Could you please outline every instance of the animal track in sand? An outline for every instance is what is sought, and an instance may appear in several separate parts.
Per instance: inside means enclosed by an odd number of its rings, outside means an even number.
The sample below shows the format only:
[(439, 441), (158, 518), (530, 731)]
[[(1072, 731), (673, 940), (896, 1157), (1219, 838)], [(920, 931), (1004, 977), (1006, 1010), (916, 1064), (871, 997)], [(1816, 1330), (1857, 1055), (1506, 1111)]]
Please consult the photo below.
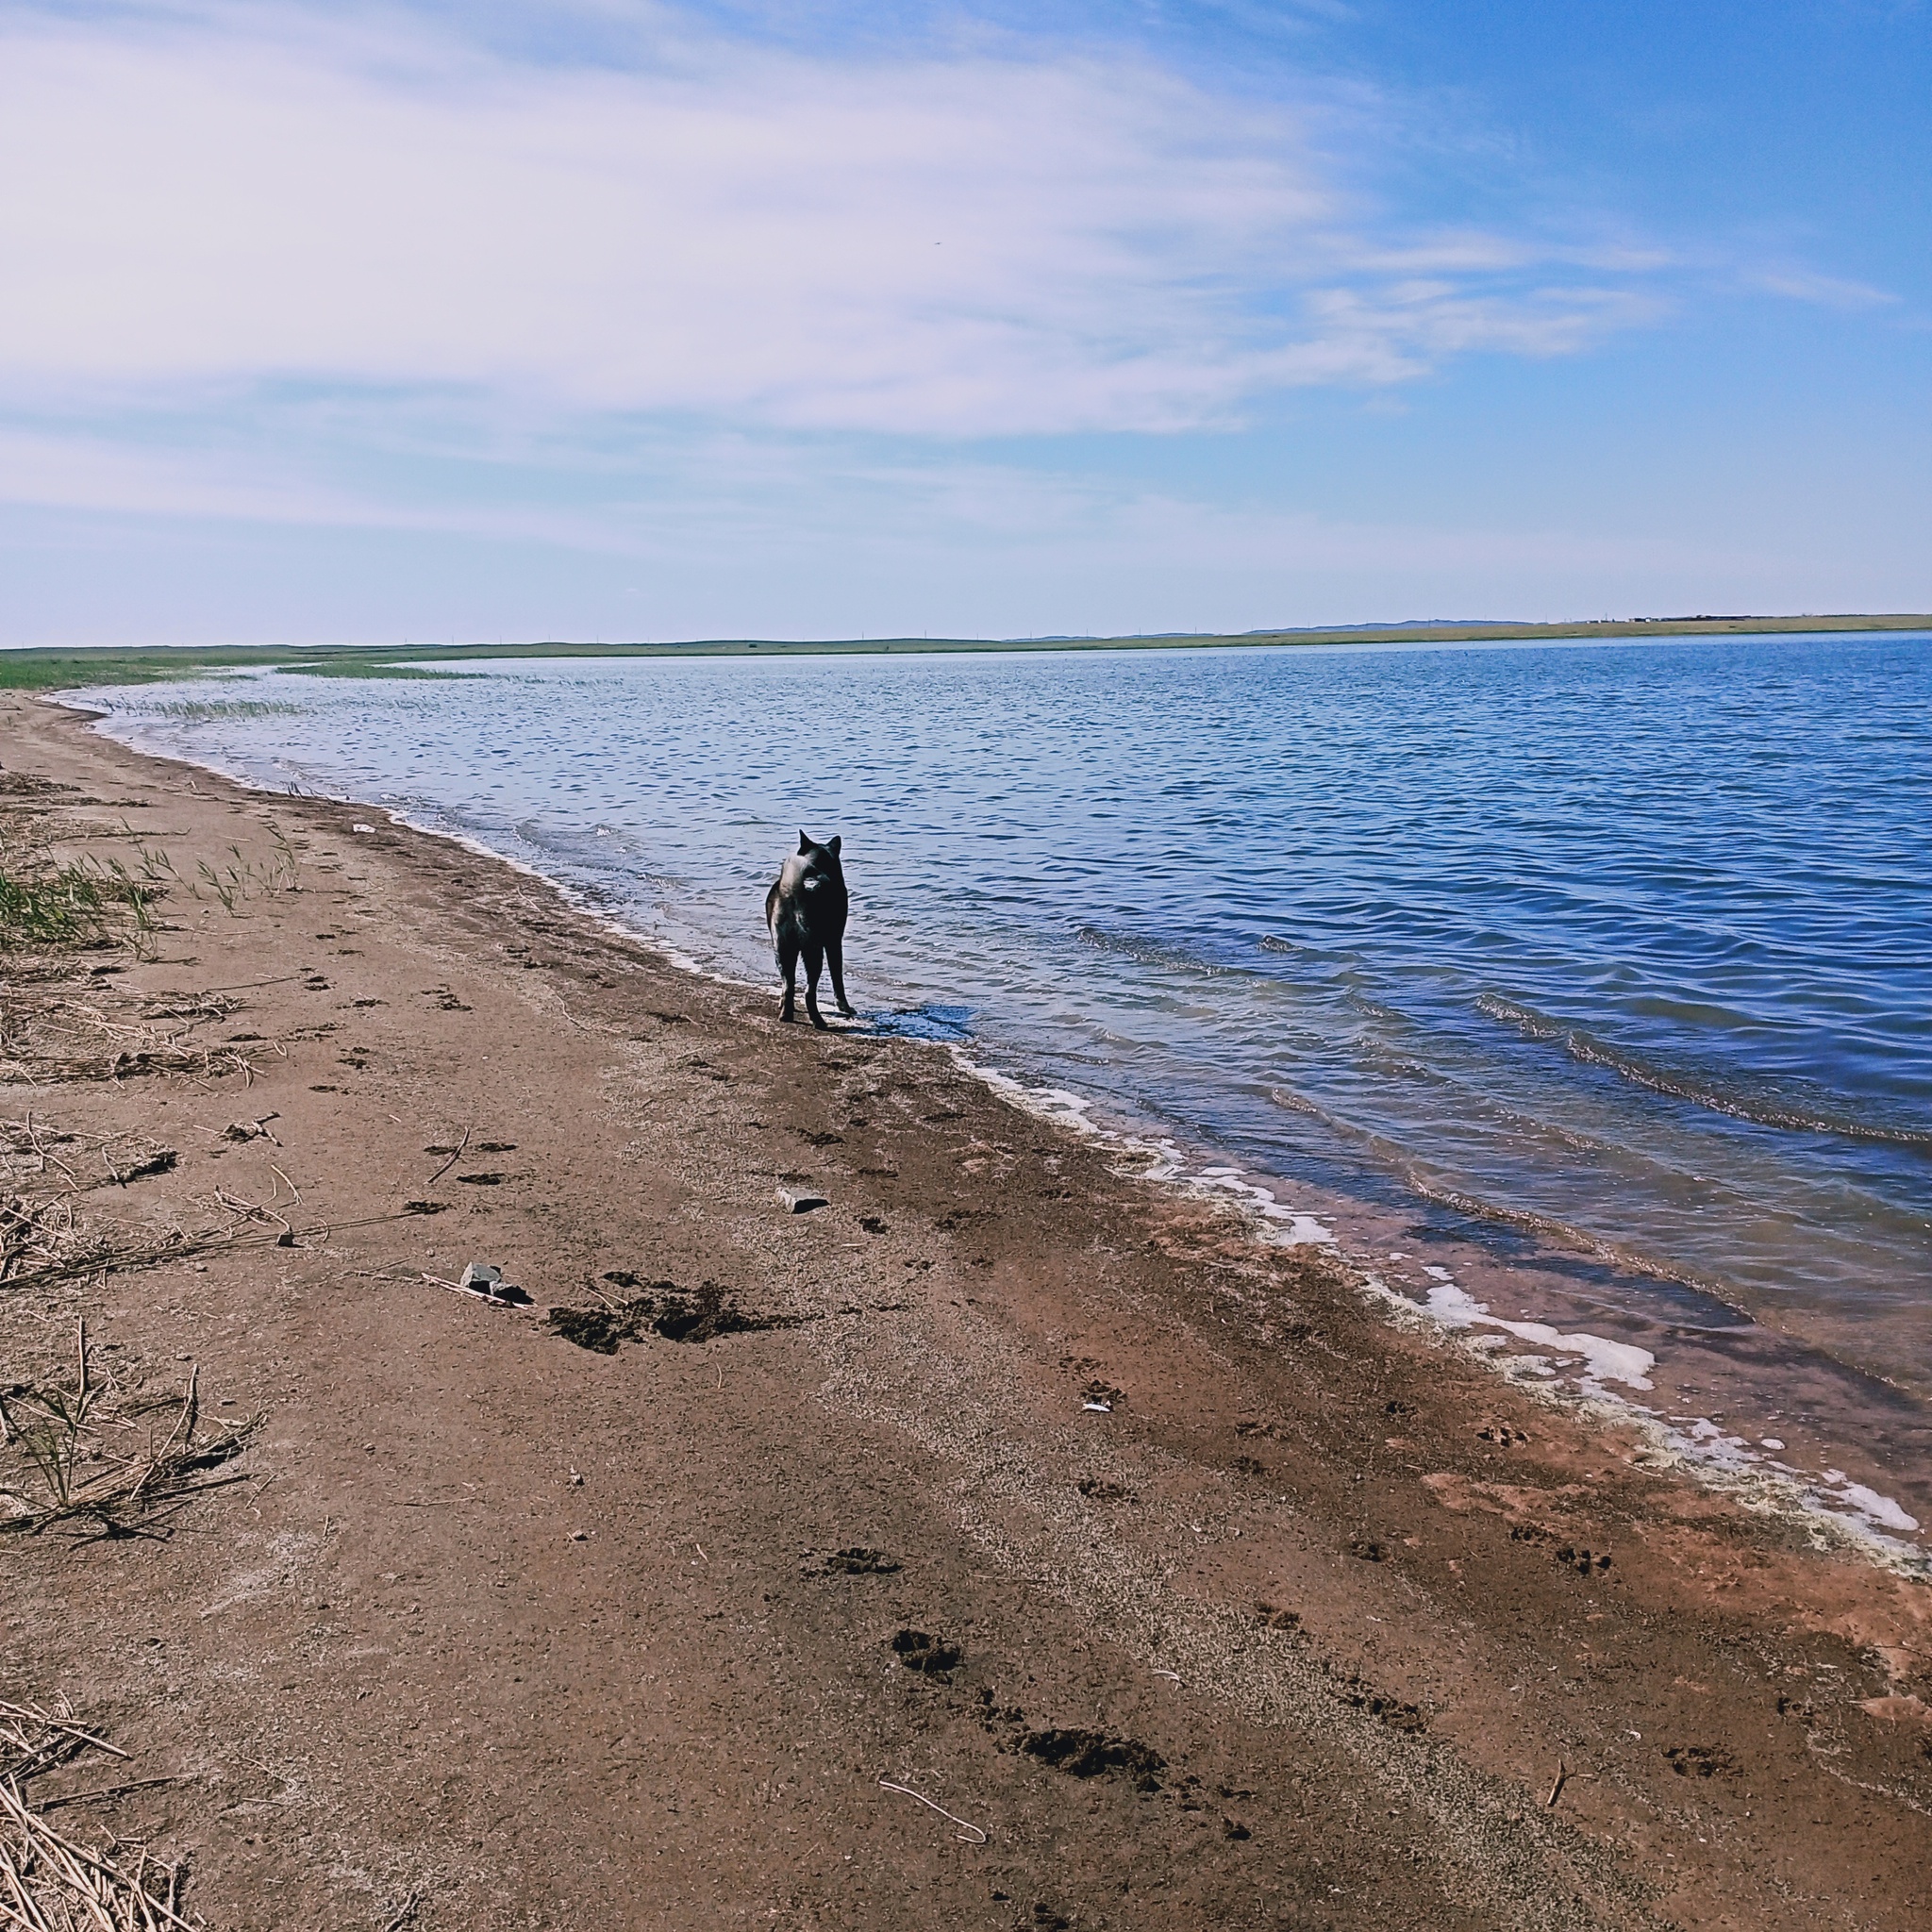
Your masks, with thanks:
[(1611, 1557), (1606, 1553), (1593, 1553), (1589, 1549), (1564, 1545), (1556, 1552), (1556, 1560), (1561, 1565), (1573, 1568), (1582, 1576), (1607, 1571), (1611, 1566)]
[(924, 1674), (945, 1674), (958, 1667), (964, 1657), (960, 1647), (924, 1631), (909, 1627), (899, 1630), (891, 1641), (892, 1649), (907, 1669)]
[(1019, 1740), (1021, 1751), (1072, 1776), (1082, 1779), (1117, 1773), (1125, 1774), (1140, 1790), (1152, 1791), (1159, 1789), (1158, 1774), (1167, 1767), (1164, 1757), (1138, 1740), (1082, 1728), (1051, 1728), (1028, 1732)]
[(903, 1566), (881, 1550), (866, 1546), (853, 1546), (824, 1555), (821, 1574), (853, 1575), (880, 1575), (897, 1574)]

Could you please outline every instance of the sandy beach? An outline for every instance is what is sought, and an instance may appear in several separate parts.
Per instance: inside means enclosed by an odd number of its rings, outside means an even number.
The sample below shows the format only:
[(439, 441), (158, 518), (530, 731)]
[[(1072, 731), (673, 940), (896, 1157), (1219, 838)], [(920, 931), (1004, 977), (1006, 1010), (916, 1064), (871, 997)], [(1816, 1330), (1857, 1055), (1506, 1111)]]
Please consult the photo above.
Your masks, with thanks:
[[(777, 996), (704, 980), (595, 923), (531, 876), (346, 806), (258, 794), (99, 740), (75, 713), (0, 694), (0, 809), (8, 844), (120, 862), (166, 885), (140, 943), (0, 955), (0, 1191), (11, 1217), (0, 1276), (6, 1587), (3, 1700), (70, 1718), (128, 1756), (76, 1749), (22, 1781), (23, 1797), (78, 1845), (139, 1844), (183, 1873), (175, 1910), (209, 1928), (1105, 1927), (1920, 1927), (1932, 1912), (1932, 1593), (1640, 1461), (1638, 1441), (1538, 1405), (1441, 1341), (1390, 1325), (1347, 1254), (1269, 1244), (1233, 1212), (1145, 1181), (1116, 1146), (1021, 1110), (931, 1045), (776, 1024)], [(39, 1391), (76, 1390), (82, 1322), (95, 1419), (66, 1473), (73, 1490), (139, 1438), (209, 1446), (149, 1494), (66, 1511), (21, 1440)], [(470, 1263), (495, 1267), (527, 1300), (460, 1292)], [(848, 949), (862, 1006), (863, 929)]]

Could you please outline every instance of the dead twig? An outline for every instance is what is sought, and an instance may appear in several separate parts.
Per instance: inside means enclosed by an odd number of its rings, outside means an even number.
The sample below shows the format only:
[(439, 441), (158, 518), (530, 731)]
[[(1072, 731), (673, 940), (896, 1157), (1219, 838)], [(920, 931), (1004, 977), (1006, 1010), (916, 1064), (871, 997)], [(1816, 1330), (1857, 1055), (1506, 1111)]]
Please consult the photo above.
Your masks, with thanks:
[(0, 1702), (0, 1777), (18, 1785), (91, 1747), (125, 1759), (129, 1755), (84, 1727), (67, 1711), (57, 1713), (35, 1707)]
[(161, 1932), (164, 1926), (197, 1932), (178, 1909), (181, 1866), (152, 1859), (146, 1843), (110, 1839), (110, 1850), (98, 1851), (67, 1837), (47, 1822), (43, 1813), (63, 1805), (104, 1799), (186, 1779), (168, 1777), (136, 1780), (102, 1790), (74, 1793), (36, 1805), (28, 1801), (24, 1789), (33, 1778), (92, 1749), (125, 1759), (128, 1755), (80, 1724), (65, 1708), (58, 1712), (0, 1701), (0, 1922), (33, 1932)]
[(425, 1185), (430, 1187), (459, 1159), (467, 1147), (473, 1129), (466, 1125), (458, 1144), (449, 1153), (447, 1158), (429, 1178)]
[[(174, 1908), (178, 1867), (156, 1867), (167, 1880), (165, 1891), (157, 1892), (147, 1880), (147, 1848), (140, 1843), (126, 1848), (136, 1854), (135, 1871), (125, 1872), (114, 1860), (63, 1836), (28, 1805), (11, 1783), (0, 1780), (0, 1876), (15, 1900), (8, 1908), (17, 1924), (35, 1932), (52, 1932), (68, 1925), (91, 1924), (104, 1932), (150, 1932), (162, 1923), (187, 1932), (198, 1929)], [(87, 1919), (79, 1919), (72, 1908), (76, 1904), (87, 1909)]]
[(910, 1797), (959, 1827), (956, 1835), (958, 1841), (982, 1845), (989, 1842), (989, 1834), (981, 1828), (947, 1810), (931, 1799), (909, 1788), (881, 1776), (877, 1781), (882, 1790)]
[[(218, 1186), (215, 1191), (216, 1201), (230, 1212), (245, 1220), (274, 1222), (290, 1239), (285, 1242), (278, 1241), (278, 1244), (292, 1245), (292, 1225), (272, 1207), (255, 1204), (242, 1197), (230, 1195)], [(272, 1196), (272, 1200), (278, 1197), (278, 1188)]]
[(384, 1925), (381, 1932), (403, 1932), (403, 1928), (413, 1924), (424, 1899), (425, 1894), (420, 1888), (412, 1888), (400, 1908)]
[(1567, 1766), (1559, 1760), (1558, 1770), (1544, 1803), (1546, 1808), (1554, 1807), (1557, 1803), (1569, 1776)]
[[(242, 1474), (207, 1474), (241, 1455), (265, 1418), (258, 1412), (198, 1440), (199, 1409), (198, 1368), (192, 1369), (184, 1393), (157, 1402), (117, 1406), (99, 1392), (92, 1377), (85, 1322), (78, 1324), (75, 1385), (51, 1385), (13, 1394), (4, 1421), (16, 1466), (0, 1491), (11, 1513), (0, 1516), (0, 1531), (20, 1530), (37, 1534), (61, 1522), (92, 1521), (108, 1536), (139, 1534), (156, 1516), (209, 1490), (250, 1479)], [(172, 1407), (175, 1414), (163, 1441), (139, 1443), (145, 1419)]]
[(164, 1775), (131, 1781), (111, 1787), (66, 1794), (41, 1801), (39, 1808), (43, 1812), (80, 1803), (109, 1801), (140, 1790), (180, 1783), (200, 1781), (200, 1774)]
[(31, 1148), (41, 1163), (41, 1172), (44, 1173), (48, 1165), (56, 1166), (66, 1178), (71, 1189), (77, 1191), (78, 1184), (70, 1169), (56, 1157), (49, 1154), (42, 1143), (29, 1108), (25, 1119), (25, 1130)]
[(248, 1219), (246, 1208), (225, 1202), (239, 1218), (239, 1224), (193, 1232), (178, 1231), (158, 1242), (124, 1248), (101, 1243), (76, 1257), (4, 1278), (6, 1287), (28, 1290), (51, 1286), (87, 1275), (135, 1272), (212, 1253), (263, 1246), (296, 1247), (329, 1239), (336, 1232), (416, 1218), (409, 1212), (398, 1212), (294, 1227), (272, 1215), (273, 1227), (258, 1225)]

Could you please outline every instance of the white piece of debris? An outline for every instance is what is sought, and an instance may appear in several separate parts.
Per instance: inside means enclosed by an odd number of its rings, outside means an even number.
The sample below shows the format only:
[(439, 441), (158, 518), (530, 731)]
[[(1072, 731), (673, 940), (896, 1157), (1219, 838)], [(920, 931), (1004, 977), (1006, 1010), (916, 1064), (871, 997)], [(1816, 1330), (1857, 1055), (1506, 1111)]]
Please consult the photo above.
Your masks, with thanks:
[(815, 1193), (796, 1191), (780, 1187), (777, 1191), (777, 1199), (792, 1214), (804, 1214), (829, 1206), (827, 1198)]
[(1089, 1412), (1111, 1414), (1112, 1405), (1109, 1401), (1096, 1400), (1086, 1400), (1083, 1405), (1084, 1409)]
[(352, 832), (358, 834), (372, 834), (375, 832), (376, 828), (374, 824), (360, 822), (357, 822), (352, 824)]
[(532, 1299), (525, 1290), (504, 1279), (500, 1269), (486, 1263), (471, 1263), (466, 1266), (459, 1280), (454, 1281), (425, 1272), (421, 1279), (450, 1291), (472, 1295), (501, 1307), (527, 1308), (532, 1306)]

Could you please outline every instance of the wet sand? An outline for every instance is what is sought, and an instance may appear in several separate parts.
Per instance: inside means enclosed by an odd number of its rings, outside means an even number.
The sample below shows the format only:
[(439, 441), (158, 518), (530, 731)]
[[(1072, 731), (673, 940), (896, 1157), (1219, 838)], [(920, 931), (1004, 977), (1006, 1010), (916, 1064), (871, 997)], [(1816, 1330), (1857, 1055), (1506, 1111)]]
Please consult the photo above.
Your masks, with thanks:
[[(76, 789), (0, 796), (75, 852), (166, 851), (178, 879), (240, 875), (160, 901), (157, 958), (82, 952), (32, 974), (6, 959), (6, 1190), (72, 1213), (71, 1250), (208, 1238), (145, 1264), (0, 1285), (1, 1380), (19, 1389), (64, 1372), (80, 1315), (120, 1398), (177, 1389), (192, 1365), (208, 1415), (266, 1415), (228, 1486), (191, 1497), (149, 1534), (107, 1538), (67, 1525), (6, 1537), (5, 1697), (73, 1707), (134, 1757), (50, 1773), (35, 1796), (177, 1778), (58, 1812), (70, 1832), (142, 1840), (189, 1862), (188, 1907), (211, 1926), (656, 1927), (1919, 1926), (1932, 1909), (1932, 1594), (1641, 1462), (1642, 1444), (1543, 1407), (1427, 1335), (1392, 1327), (1347, 1256), (1265, 1244), (1233, 1213), (1138, 1179), (1114, 1148), (1015, 1108), (933, 1047), (776, 1024), (776, 999), (702, 979), (601, 928), (525, 874), (341, 806), (263, 796), (100, 741), (72, 714), (0, 698), (0, 765)], [(207, 1062), (69, 1078), (82, 1009)], [(496, 1306), (445, 1288), (473, 1260), (499, 1265), (531, 1306)]]

